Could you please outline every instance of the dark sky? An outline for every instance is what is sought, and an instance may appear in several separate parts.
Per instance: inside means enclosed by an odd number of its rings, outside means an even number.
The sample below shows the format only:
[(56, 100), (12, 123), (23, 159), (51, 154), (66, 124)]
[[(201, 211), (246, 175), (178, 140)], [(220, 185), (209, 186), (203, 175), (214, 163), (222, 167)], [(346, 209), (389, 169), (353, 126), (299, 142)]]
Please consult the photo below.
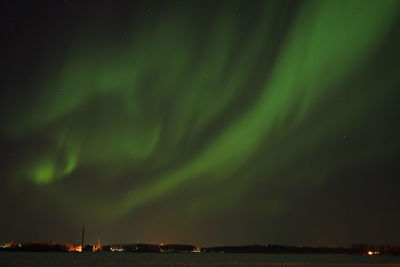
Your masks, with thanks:
[(395, 243), (400, 241), (400, 180), (400, 155), (399, 54), (400, 0), (236, 1), (88, 1), (9, 1), (1, 3), (0, 156), (0, 243), (10, 241), (51, 240), (59, 242), (79, 242), (81, 227), (86, 226), (89, 242), (101, 237), (103, 243), (132, 242), (190, 243), (203, 246), (269, 243), (300, 245), (348, 245), (361, 242)]

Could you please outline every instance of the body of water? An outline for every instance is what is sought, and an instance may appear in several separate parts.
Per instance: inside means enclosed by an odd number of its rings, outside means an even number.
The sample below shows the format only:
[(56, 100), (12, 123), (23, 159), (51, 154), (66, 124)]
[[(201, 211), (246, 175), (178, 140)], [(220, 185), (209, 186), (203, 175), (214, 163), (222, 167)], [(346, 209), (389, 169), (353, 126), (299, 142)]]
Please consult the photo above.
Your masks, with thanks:
[(314, 254), (230, 254), (226, 253), (222, 254), (194, 253), (120, 253), (116, 252), (112, 253), (53, 253), (31, 252), (2, 252), (0, 255), (0, 267), (14, 266), (29, 267), (53, 266), (70, 267), (87, 267), (91, 266), (108, 267), (181, 267), (203, 267), (207, 266), (214, 267), (218, 266), (241, 267), (250, 267), (263, 266), (267, 267), (284, 266), (321, 267), (319, 266), (344, 267), (400, 267), (400, 256), (372, 256), (350, 255)]

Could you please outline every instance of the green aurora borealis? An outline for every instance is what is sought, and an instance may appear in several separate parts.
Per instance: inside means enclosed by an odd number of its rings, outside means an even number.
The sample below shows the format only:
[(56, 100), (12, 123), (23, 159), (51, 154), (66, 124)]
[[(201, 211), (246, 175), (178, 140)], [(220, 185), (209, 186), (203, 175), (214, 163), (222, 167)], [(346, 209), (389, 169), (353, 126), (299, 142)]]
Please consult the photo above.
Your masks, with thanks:
[(399, 137), (399, 28), (400, 0), (308, 1), (39, 1), (21, 5), (11, 4), (2, 16), (8, 38), (2, 48), (8, 55), (2, 64), (1, 123), (1, 192), (6, 201), (2, 203), (1, 241), (43, 239), (73, 242), (79, 238), (79, 229), (85, 224), (91, 239), (101, 237), (106, 242), (183, 242), (204, 245), (223, 244), (274, 243), (324, 245), (347, 245), (351, 242), (399, 242), (398, 182)]

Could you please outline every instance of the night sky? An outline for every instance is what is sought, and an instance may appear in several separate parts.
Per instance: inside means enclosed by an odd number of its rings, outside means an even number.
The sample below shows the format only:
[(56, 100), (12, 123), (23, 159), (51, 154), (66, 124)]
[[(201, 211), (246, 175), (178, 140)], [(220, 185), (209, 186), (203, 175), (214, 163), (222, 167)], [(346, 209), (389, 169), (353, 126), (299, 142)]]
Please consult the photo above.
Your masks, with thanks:
[(400, 90), (400, 0), (234, 1), (189, 1), (185, 0), (147, 1), (40, 0), (24, 1), (5, 0), (1, 2), (0, 181), (0, 242), (43, 240), (62, 242), (79, 242), (82, 226), (87, 229), (87, 240), (93, 242), (100, 237), (104, 243), (160, 242), (169, 243), (189, 243), (202, 246), (275, 243), (295, 245), (349, 245), (362, 242), (400, 243)]

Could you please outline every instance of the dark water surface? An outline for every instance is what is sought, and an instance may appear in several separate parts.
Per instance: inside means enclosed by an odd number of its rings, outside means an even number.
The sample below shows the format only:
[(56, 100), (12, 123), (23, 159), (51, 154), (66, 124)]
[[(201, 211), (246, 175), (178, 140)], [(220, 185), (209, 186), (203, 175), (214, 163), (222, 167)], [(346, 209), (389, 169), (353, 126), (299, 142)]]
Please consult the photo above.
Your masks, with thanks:
[(230, 266), (234, 267), (271, 266), (289, 266), (318, 267), (322, 266), (341, 267), (373, 267), (400, 267), (400, 256), (372, 256), (350, 255), (314, 254), (227, 254), (183, 253), (120, 253), (116, 252), (112, 253), (52, 253), (30, 252), (2, 252), (0, 255), (0, 267), (17, 266), (29, 267), (52, 266), (68, 266), (87, 267), (91, 266), (108, 267), (143, 267), (147, 266), (158, 267), (177, 267)]

